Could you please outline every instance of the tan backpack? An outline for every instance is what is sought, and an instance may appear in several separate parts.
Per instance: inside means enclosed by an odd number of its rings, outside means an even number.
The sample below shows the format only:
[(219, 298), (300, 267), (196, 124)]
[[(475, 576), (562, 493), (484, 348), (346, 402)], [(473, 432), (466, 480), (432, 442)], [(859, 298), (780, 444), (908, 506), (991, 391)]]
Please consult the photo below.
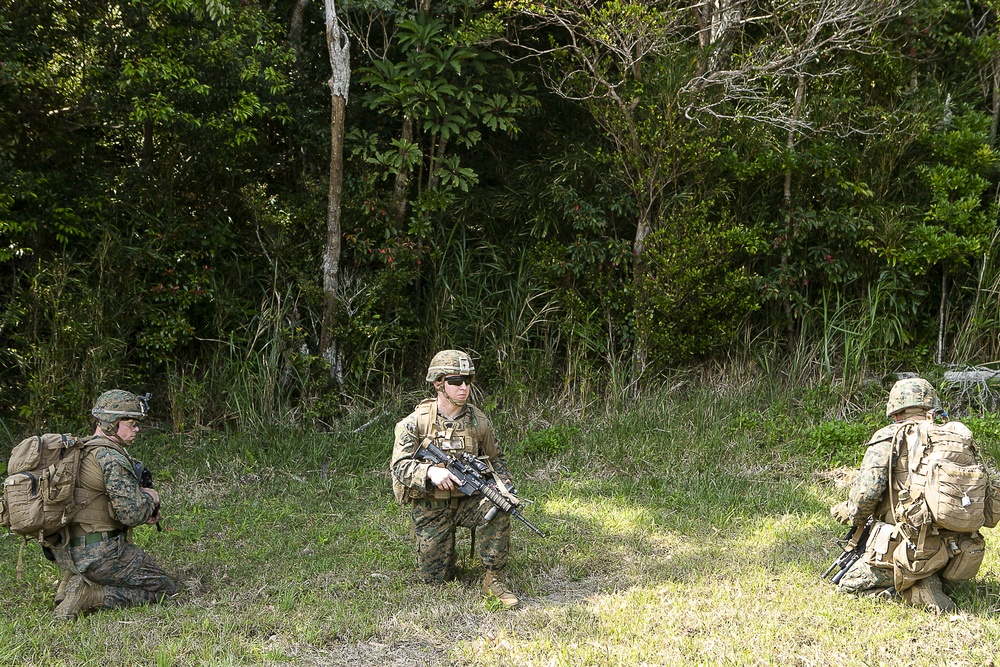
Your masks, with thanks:
[(83, 455), (89, 439), (81, 440), (69, 434), (50, 433), (26, 438), (14, 447), (8, 461), (7, 474), (0, 499), (0, 525), (25, 538), (37, 539), (43, 546), (54, 546), (49, 540), (70, 522), (74, 515), (85, 507), (87, 503), (76, 504), (74, 491)]
[(900, 518), (917, 529), (930, 525), (942, 530), (960, 533), (974, 533), (986, 523), (985, 508), (990, 489), (989, 475), (981, 459), (971, 431), (958, 421), (941, 425), (930, 422), (916, 422), (905, 425), (897, 431), (896, 447), (906, 447), (908, 459), (908, 473), (905, 488), (899, 495)]

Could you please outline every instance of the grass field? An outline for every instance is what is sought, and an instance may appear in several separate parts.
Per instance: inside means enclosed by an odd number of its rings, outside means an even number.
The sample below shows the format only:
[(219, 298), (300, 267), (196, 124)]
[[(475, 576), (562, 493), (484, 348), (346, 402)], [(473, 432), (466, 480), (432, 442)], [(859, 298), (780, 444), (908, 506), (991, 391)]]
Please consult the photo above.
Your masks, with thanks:
[[(820, 576), (835, 556), (843, 529), (829, 517), (828, 507), (847, 495), (840, 486), (863, 454), (864, 440), (880, 423), (877, 404), (817, 392), (774, 396), (755, 387), (739, 389), (687, 385), (628, 405), (598, 410), (541, 404), (509, 414), (499, 404), (493, 409), (521, 494), (536, 501), (525, 514), (549, 536), (540, 538), (515, 521), (510, 579), (524, 599), (521, 608), (508, 612), (478, 594), (479, 566), (468, 558), (468, 533), (460, 533), (460, 579), (439, 588), (415, 583), (407, 519), (393, 501), (386, 469), (394, 421), (403, 415), (393, 408), (362, 430), (365, 414), (330, 434), (284, 432), (252, 439), (209, 432), (148, 437), (131, 452), (153, 469), (164, 500), (165, 530), (137, 529), (134, 538), (183, 584), (183, 594), (166, 605), (93, 614), (67, 625), (51, 620), (53, 584), (58, 575), (33, 544), (26, 549), (24, 581), (14, 578), (19, 540), (10, 534), (0, 538), (0, 581), (3, 587), (0, 665), (516, 665), (520, 666), (697, 665), (992, 665), (1000, 651), (1000, 540), (986, 530), (989, 552), (978, 578), (953, 590), (961, 611), (941, 618), (897, 603), (856, 599), (838, 594)], [(967, 420), (987, 450), (997, 454), (1000, 419), (984, 414)]]

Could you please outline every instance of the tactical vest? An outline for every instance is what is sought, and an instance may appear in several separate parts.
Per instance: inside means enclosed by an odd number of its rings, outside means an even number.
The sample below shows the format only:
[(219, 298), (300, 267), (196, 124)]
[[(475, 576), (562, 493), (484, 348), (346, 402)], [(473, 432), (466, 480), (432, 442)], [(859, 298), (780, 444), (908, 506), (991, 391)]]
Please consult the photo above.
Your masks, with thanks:
[[(469, 402), (456, 419), (448, 420), (438, 415), (436, 397), (422, 401), (415, 409), (417, 428), (418, 447), (422, 447), (430, 441), (447, 453), (456, 457), (465, 451), (474, 456), (480, 456), (480, 444), (489, 434), (488, 421), (483, 413)], [(446, 499), (465, 496), (461, 491), (435, 488), (431, 494), (416, 493), (415, 497), (432, 497), (436, 499)]]
[(99, 436), (94, 436), (88, 440), (89, 445), (82, 460), (79, 474), (74, 492), (77, 504), (89, 501), (84, 509), (80, 510), (75, 516), (70, 529), (73, 536), (106, 531), (128, 529), (125, 525), (115, 519), (105, 487), (104, 473), (97, 460), (96, 451), (103, 446), (113, 450), (124, 456), (131, 464), (132, 459), (120, 445)]

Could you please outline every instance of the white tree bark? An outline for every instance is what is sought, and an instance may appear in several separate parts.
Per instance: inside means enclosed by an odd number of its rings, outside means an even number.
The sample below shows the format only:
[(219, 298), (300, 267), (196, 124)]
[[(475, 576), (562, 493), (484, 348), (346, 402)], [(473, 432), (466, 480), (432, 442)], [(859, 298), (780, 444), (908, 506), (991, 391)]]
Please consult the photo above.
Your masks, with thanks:
[(339, 287), (341, 243), (341, 204), (343, 177), (343, 146), (350, 76), (350, 42), (346, 32), (339, 24), (334, 0), (325, 0), (326, 35), (331, 67), (331, 76), (329, 83), (331, 94), (331, 145), (327, 218), (327, 235), (322, 265), (323, 287), (324, 296), (320, 348), (321, 357), (327, 361), (331, 377), (339, 387), (343, 386), (342, 355), (334, 332), (337, 318), (337, 296)]

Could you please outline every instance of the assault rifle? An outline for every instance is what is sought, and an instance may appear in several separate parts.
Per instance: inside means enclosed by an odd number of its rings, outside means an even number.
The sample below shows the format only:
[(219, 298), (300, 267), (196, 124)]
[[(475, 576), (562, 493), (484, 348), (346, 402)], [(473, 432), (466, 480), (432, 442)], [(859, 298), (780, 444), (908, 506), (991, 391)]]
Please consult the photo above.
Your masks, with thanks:
[(837, 570), (831, 581), (837, 585), (849, 569), (864, 555), (873, 519), (869, 519), (863, 526), (851, 527), (842, 539), (843, 545), (843, 551), (824, 573), (821, 578), (826, 578), (832, 571)]
[[(469, 497), (480, 492), (495, 506), (486, 514), (486, 521), (491, 520), (498, 510), (508, 513), (522, 522), (542, 538), (546, 536), (521, 514), (519, 507), (522, 503), (510, 489), (506, 495), (496, 485), (504, 483), (496, 477), (485, 463), (467, 452), (463, 452), (460, 458), (452, 457), (431, 442), (417, 450), (415, 455), (417, 459), (436, 464), (443, 464), (461, 483), (456, 489)], [(489, 482), (486, 477), (494, 477)]]
[[(134, 472), (139, 482), (139, 486), (146, 488), (154, 488), (153, 481), (153, 477), (151, 471), (142, 464), (142, 462), (136, 461), (134, 464)], [(157, 532), (162, 532), (162, 526), (158, 517), (155, 526), (156, 524)], [(159, 516), (160, 506), (158, 502), (155, 506), (154, 516)]]

